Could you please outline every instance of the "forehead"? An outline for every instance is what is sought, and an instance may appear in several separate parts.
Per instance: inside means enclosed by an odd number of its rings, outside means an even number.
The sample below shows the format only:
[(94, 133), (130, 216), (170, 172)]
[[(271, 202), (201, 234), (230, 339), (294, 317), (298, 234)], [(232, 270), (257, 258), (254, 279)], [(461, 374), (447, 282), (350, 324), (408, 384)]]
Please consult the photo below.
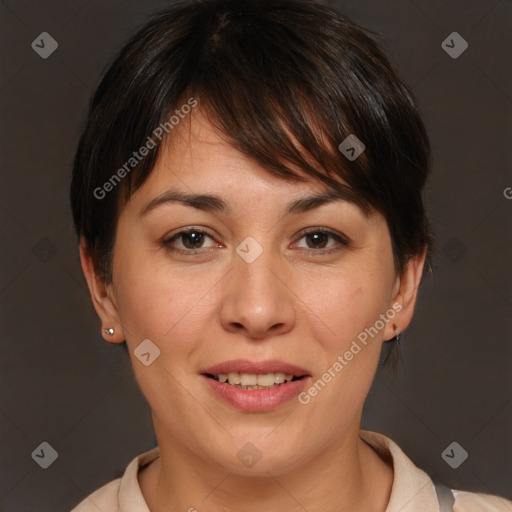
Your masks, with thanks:
[[(154, 170), (158, 172), (167, 169), (183, 178), (186, 176), (192, 179), (197, 179), (210, 186), (227, 186), (238, 177), (248, 185), (264, 178), (275, 187), (289, 185), (293, 189), (297, 189), (298, 181), (288, 182), (264, 169), (256, 162), (240, 151), (222, 135), (206, 117), (199, 111), (195, 111), (185, 122), (180, 124), (177, 128), (165, 142)], [(307, 190), (315, 184), (313, 180), (298, 169), (293, 170), (308, 180), (308, 185), (303, 184), (300, 188)], [(318, 183), (323, 190), (322, 184)]]
[[(240, 151), (231, 143), (226, 141), (224, 137), (198, 109), (171, 132), (172, 137), (165, 140), (158, 159), (154, 168), (145, 184), (154, 192), (165, 189), (166, 185), (177, 184), (179, 188), (192, 193), (197, 193), (203, 190), (216, 190), (227, 196), (232, 193), (269, 196), (292, 195), (303, 195), (307, 193), (327, 193), (329, 189), (324, 183), (309, 176), (296, 166), (289, 165), (290, 169), (305, 181), (285, 179), (270, 172), (255, 161)], [(340, 184), (346, 184), (343, 180), (339, 179)], [(316, 164), (309, 159), (312, 165)]]
[(184, 205), (220, 215), (241, 214), (250, 210), (254, 214), (276, 211), (283, 216), (302, 213), (326, 204), (342, 204), (344, 212), (368, 219), (372, 214), (363, 211), (354, 200), (354, 194), (340, 178), (339, 187), (335, 192), (325, 184), (308, 175), (295, 166), (289, 166), (295, 173), (304, 178), (303, 182), (284, 178), (270, 172), (226, 141), (220, 133), (203, 115), (194, 113), (187, 122), (180, 123), (162, 147), (156, 165), (146, 181), (132, 196), (126, 206), (130, 210), (138, 209), (137, 215), (141, 218), (163, 206)]

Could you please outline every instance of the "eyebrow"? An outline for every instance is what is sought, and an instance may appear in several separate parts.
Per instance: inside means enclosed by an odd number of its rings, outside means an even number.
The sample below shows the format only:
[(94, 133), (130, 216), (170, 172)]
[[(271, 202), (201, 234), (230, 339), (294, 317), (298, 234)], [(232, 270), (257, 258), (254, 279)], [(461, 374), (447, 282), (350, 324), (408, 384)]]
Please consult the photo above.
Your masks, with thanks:
[[(232, 210), (228, 203), (221, 197), (217, 195), (203, 194), (193, 194), (171, 189), (159, 195), (143, 207), (138, 216), (143, 217), (150, 212), (163, 205), (175, 203), (179, 203), (205, 212), (228, 214), (232, 212)], [(353, 204), (362, 210), (361, 206), (352, 190), (346, 185), (340, 184), (340, 191), (333, 191), (305, 196), (290, 202), (285, 209), (284, 215), (294, 215), (306, 212), (326, 204), (337, 202), (345, 202)]]

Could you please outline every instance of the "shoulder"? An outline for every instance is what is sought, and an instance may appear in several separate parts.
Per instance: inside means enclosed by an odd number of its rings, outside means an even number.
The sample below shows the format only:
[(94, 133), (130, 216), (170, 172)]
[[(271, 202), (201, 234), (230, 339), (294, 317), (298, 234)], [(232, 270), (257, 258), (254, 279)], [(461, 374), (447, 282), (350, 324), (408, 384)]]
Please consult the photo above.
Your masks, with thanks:
[(77, 505), (71, 512), (96, 512), (101, 511), (118, 512), (118, 500), (121, 478), (118, 478), (102, 487), (94, 492)]
[[(437, 493), (436, 486), (429, 475), (415, 465), (392, 439), (376, 432), (361, 430), (360, 437), (374, 448), (383, 459), (390, 459), (394, 469), (394, 479), (389, 502), (386, 512), (431, 512), (439, 509), (439, 497)], [(458, 490), (452, 490), (454, 501), (453, 508), (454, 512), (512, 512), (512, 502), (499, 496)], [(453, 505), (449, 505), (451, 511)], [(449, 502), (453, 502), (452, 498)]]
[(145, 501), (139, 484), (138, 477), (139, 471), (159, 457), (159, 447), (156, 448), (137, 456), (129, 463), (122, 477), (112, 481), (95, 491), (76, 506), (71, 512), (126, 512), (135, 510), (138, 512), (150, 512)]
[(455, 490), (453, 492), (455, 499), (454, 512), (512, 512), (512, 502), (504, 498), (494, 495)]

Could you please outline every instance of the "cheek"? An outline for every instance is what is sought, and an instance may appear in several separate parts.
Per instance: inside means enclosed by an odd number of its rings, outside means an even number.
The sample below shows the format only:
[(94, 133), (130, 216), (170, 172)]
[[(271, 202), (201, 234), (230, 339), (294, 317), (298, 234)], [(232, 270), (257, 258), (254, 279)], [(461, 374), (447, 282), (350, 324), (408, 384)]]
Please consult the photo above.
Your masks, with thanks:
[(317, 375), (303, 397), (313, 416), (322, 417), (328, 416), (329, 420), (317, 441), (332, 442), (360, 411), (372, 382), (377, 364), (381, 346), (382, 330), (372, 337), (365, 331), (379, 321), (380, 315), (388, 309), (389, 284), (382, 270), (378, 273), (367, 261), (368, 265), (354, 265), (332, 273), (330, 277), (324, 276), (309, 277), (300, 293), (305, 305), (304, 314), (308, 316), (305, 321), (310, 329), (315, 344), (305, 348), (314, 350), (312, 360), (321, 361), (322, 375)]
[(382, 273), (378, 274), (354, 266), (350, 268), (301, 278), (297, 283), (298, 295), (304, 306), (304, 313), (308, 318), (308, 322), (312, 330), (313, 337), (322, 344), (324, 349), (330, 354), (343, 352), (359, 334), (366, 328), (374, 324), (382, 312), (386, 309), (389, 292), (382, 277)]
[[(163, 264), (155, 264), (155, 260), (148, 257), (125, 259), (120, 257), (118, 263), (118, 278), (115, 284), (118, 298), (117, 304), (122, 326), (129, 346), (134, 347), (144, 339), (149, 337), (163, 352), (172, 348), (173, 352), (190, 352), (195, 346), (195, 340), (200, 339), (198, 332), (203, 329), (204, 323), (209, 320), (211, 304), (209, 292), (218, 280), (217, 276), (206, 268), (202, 270), (195, 270), (193, 274)], [(125, 250), (125, 254), (133, 254)]]

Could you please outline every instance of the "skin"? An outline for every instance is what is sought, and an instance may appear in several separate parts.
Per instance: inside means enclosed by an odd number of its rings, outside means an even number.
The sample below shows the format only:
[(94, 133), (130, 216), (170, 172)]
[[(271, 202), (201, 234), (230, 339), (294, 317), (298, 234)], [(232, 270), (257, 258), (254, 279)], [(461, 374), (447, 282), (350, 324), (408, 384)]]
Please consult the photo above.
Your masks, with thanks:
[[(297, 215), (282, 216), (286, 203), (305, 195), (328, 190), (321, 182), (291, 183), (272, 175), (222, 140), (198, 110), (176, 129), (146, 183), (134, 193), (120, 213), (114, 248), (112, 283), (106, 285), (95, 273), (93, 263), (81, 242), (81, 262), (102, 328), (115, 327), (115, 335), (103, 337), (111, 343), (127, 342), (138, 384), (150, 404), (161, 456), (138, 475), (142, 491), (151, 511), (177, 510), (246, 511), (386, 511), (393, 479), (393, 468), (358, 436), (363, 405), (375, 374), (383, 341), (406, 329), (412, 318), (426, 252), (412, 259), (401, 276), (395, 273), (389, 231), (384, 217), (375, 211), (368, 217), (355, 205), (339, 200)], [(316, 382), (362, 331), (398, 302), (402, 308), (307, 406), (293, 400), (267, 413), (242, 412), (214, 396), (199, 374), (203, 368), (238, 357), (253, 360), (280, 359), (306, 369)], [(150, 201), (172, 187), (184, 192), (217, 194), (229, 203), (231, 214), (205, 212), (179, 203), (165, 203), (141, 217), (140, 212)], [(205, 237), (198, 256), (174, 253), (162, 242), (182, 229), (192, 226), (207, 229), (213, 238)], [(161, 355), (149, 366), (142, 365), (132, 352), (147, 337), (161, 349)], [(248, 263), (236, 253), (236, 247), (250, 235), (264, 250), (254, 262)], [(263, 456), (252, 468), (246, 468), (236, 454), (248, 442), (255, 444)], [(318, 240), (301, 232), (310, 227), (330, 229), (349, 239), (348, 247), (329, 237)], [(170, 246), (187, 251), (186, 239), (177, 238)], [(322, 249), (339, 248), (334, 253), (322, 255)]]

